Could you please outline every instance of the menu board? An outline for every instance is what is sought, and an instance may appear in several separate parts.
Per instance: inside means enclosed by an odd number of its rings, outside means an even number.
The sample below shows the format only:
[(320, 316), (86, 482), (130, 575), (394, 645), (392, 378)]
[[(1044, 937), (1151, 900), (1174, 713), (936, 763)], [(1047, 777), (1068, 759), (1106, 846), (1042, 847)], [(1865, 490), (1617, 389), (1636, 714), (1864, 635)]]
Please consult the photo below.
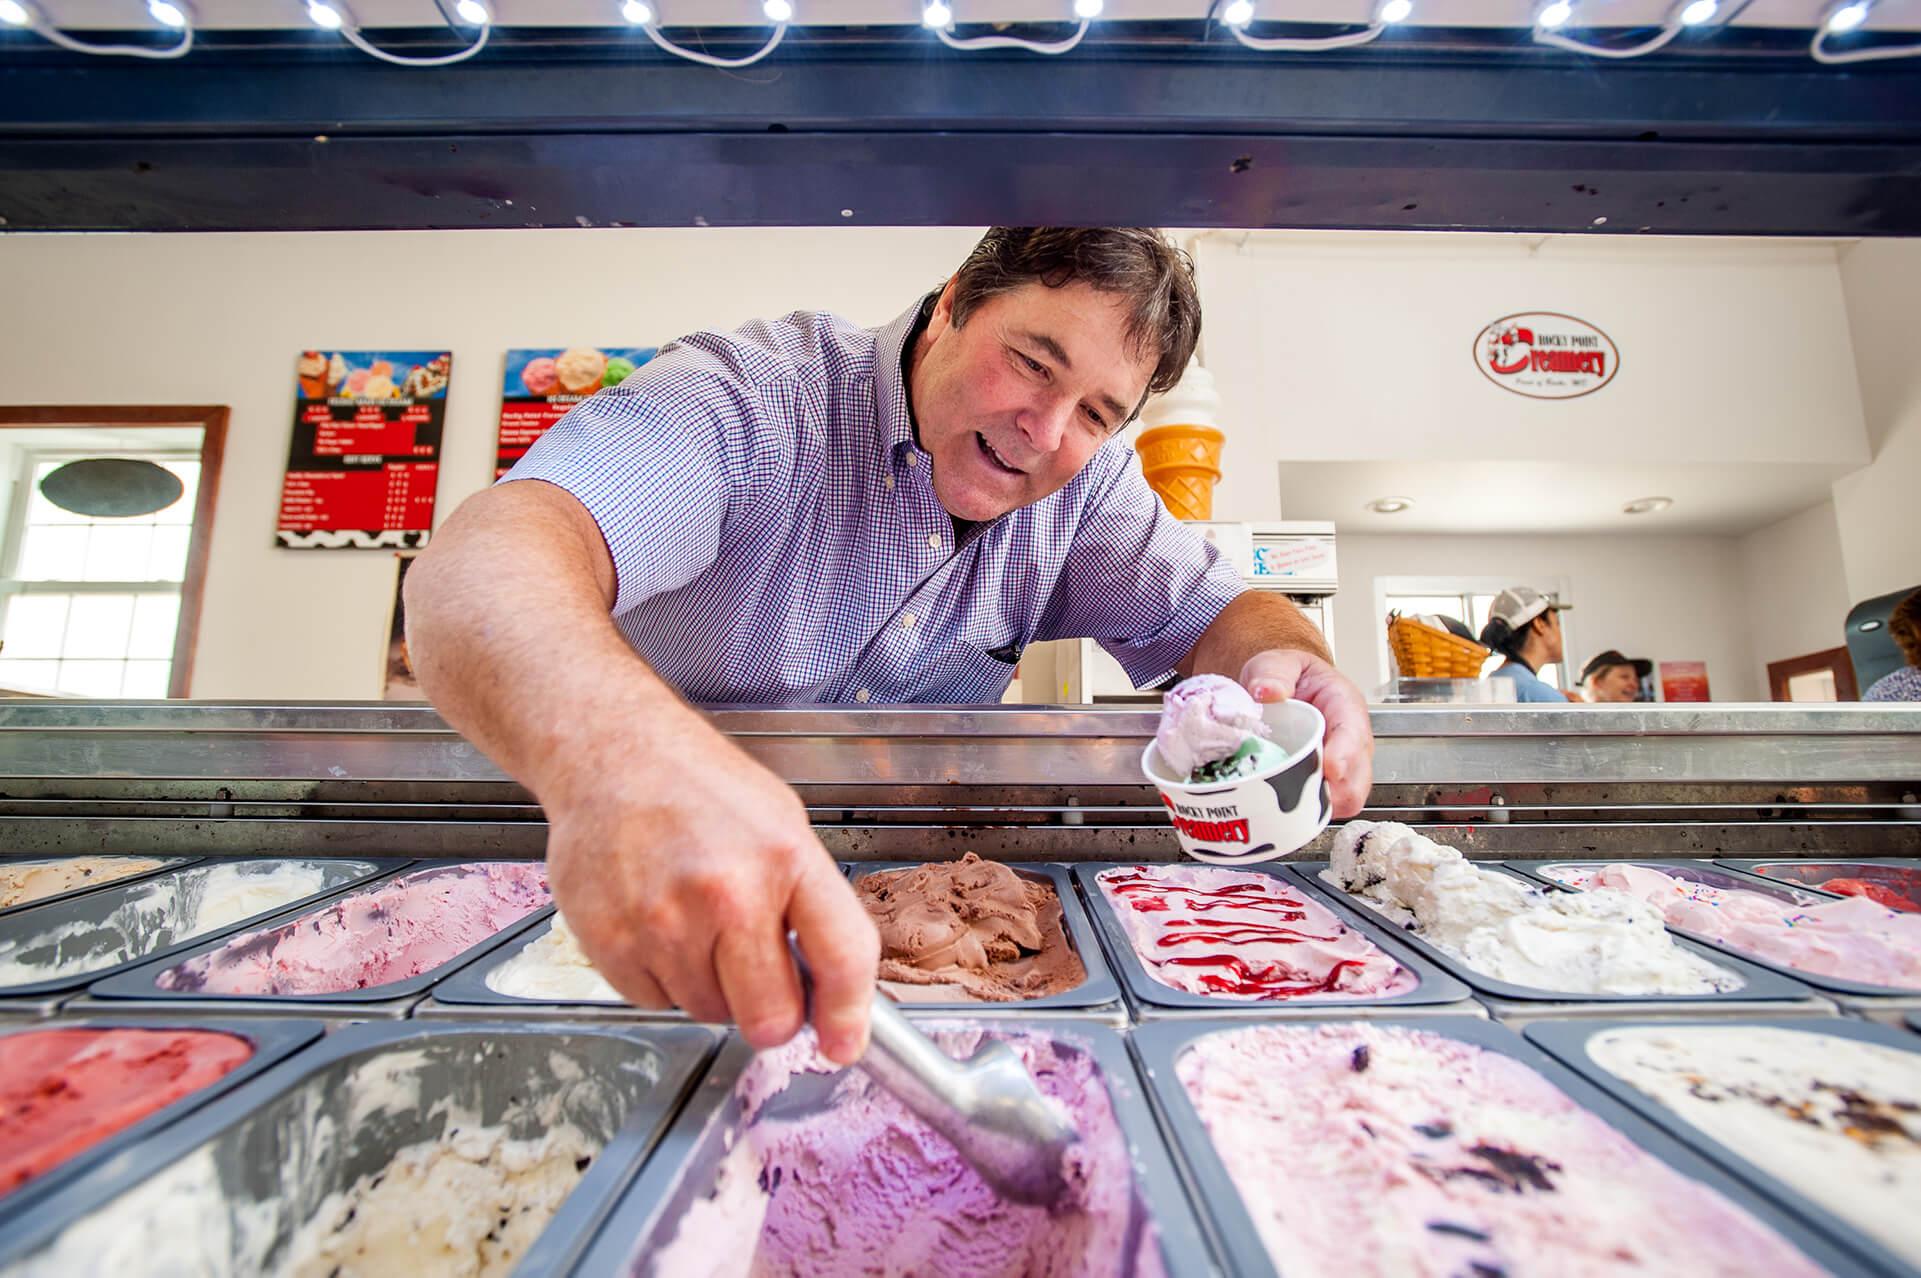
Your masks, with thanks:
[(377, 548), (414, 550), (427, 544), (432, 525), (451, 353), (446, 351), (307, 351), (297, 361), (298, 393), (291, 446), (281, 499), (276, 545), (296, 549)]
[(601, 389), (615, 385), (655, 355), (656, 348), (604, 348), (574, 347), (510, 349), (507, 353), (498, 433), (495, 478), (505, 474), (536, 440), (579, 401)]

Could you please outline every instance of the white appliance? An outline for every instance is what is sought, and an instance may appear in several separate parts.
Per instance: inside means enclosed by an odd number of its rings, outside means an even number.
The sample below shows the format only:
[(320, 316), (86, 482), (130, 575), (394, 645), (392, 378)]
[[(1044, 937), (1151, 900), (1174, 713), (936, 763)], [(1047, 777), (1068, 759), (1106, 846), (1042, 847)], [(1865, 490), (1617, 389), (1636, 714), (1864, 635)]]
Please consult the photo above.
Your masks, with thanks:
[[(1338, 584), (1335, 526), (1331, 521), (1287, 521), (1265, 522), (1188, 521), (1190, 527), (1221, 549), (1249, 588), (1285, 593), (1319, 629), (1333, 650), (1333, 600)], [(1022, 657), (1022, 696), (1029, 701), (1069, 704), (1158, 700), (1159, 693), (1137, 691), (1121, 666), (1092, 639), (1032, 645)]]

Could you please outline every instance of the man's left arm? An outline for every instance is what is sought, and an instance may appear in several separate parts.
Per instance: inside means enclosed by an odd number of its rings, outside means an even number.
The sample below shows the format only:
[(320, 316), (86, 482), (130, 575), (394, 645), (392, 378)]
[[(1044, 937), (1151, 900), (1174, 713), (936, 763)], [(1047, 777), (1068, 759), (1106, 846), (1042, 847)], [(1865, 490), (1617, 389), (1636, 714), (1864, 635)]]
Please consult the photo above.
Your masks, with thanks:
[(1345, 818), (1360, 812), (1371, 787), (1373, 742), (1367, 704), (1359, 688), (1334, 668), (1328, 648), (1316, 627), (1283, 595), (1249, 589), (1236, 597), (1215, 617), (1177, 669), (1182, 678), (1210, 672), (1238, 680), (1261, 703), (1300, 697), (1322, 713), (1328, 725), (1323, 751), (1323, 765), (1334, 816)]

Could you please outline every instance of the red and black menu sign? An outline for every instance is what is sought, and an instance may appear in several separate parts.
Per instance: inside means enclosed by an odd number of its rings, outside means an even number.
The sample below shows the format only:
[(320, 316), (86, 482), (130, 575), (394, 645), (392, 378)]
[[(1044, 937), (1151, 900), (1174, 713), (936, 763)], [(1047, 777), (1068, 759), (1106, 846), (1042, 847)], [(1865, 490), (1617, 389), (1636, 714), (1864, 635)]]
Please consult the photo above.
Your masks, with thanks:
[(282, 491), (276, 545), (296, 549), (412, 549), (425, 546), (431, 533), (452, 353), (444, 351), (327, 352), (309, 349), (297, 362), (298, 398), (288, 463)]
[(518, 348), (507, 351), (497, 443), (495, 478), (504, 475), (541, 435), (585, 397), (619, 383), (654, 356), (657, 348)]

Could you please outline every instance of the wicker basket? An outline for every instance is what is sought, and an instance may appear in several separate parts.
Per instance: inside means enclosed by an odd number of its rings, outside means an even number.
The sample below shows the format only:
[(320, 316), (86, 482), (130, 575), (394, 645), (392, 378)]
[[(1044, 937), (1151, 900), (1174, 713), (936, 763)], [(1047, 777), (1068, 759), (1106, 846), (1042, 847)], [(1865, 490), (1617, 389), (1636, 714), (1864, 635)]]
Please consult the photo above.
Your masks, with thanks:
[(1402, 678), (1478, 678), (1492, 650), (1448, 631), (1429, 626), (1411, 617), (1390, 613), (1388, 620), (1389, 645)]

